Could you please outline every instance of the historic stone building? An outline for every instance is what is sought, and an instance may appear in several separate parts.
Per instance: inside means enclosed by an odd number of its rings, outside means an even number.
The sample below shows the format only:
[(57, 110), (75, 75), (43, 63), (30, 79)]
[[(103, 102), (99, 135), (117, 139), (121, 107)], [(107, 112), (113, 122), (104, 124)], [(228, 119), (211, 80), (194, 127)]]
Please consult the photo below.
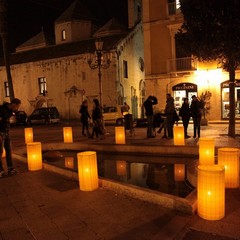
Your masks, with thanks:
[[(206, 95), (211, 99), (207, 102), (208, 112), (206, 117), (210, 120), (219, 120), (228, 118), (229, 108), (229, 78), (228, 73), (218, 67), (216, 63), (212, 63), (204, 64), (199, 62), (191, 56), (182, 56), (179, 50), (178, 44), (175, 40), (175, 35), (183, 22), (183, 16), (180, 10), (179, 0), (143, 0), (143, 23), (144, 45), (145, 77), (147, 95), (157, 95), (160, 104), (156, 105), (156, 110), (164, 109), (166, 100), (166, 93), (171, 93), (175, 100), (175, 105), (177, 109), (181, 106), (183, 97), (188, 97), (191, 101), (191, 96), (194, 94), (199, 96)], [(237, 80), (235, 89), (236, 101), (236, 118), (240, 118), (240, 80)], [(240, 79), (240, 72), (236, 71), (236, 79)]]
[[(111, 61), (107, 69), (101, 68), (102, 95), (103, 105), (112, 105), (121, 104), (126, 101), (129, 104), (134, 117), (139, 117), (142, 115), (141, 108), (145, 95), (143, 43), (143, 36), (141, 18), (141, 0), (128, 0), (128, 26), (124, 26), (114, 18), (110, 19), (104, 26), (97, 26), (98, 21), (94, 18), (90, 12), (85, 9), (80, 0), (76, 0), (69, 7), (54, 23), (55, 29), (55, 40), (48, 36), (43, 30), (38, 34), (16, 48), (16, 52), (10, 55), (11, 67), (11, 71), (15, 95), (22, 100), (22, 104), (21, 109), (26, 111), (29, 115), (35, 107), (55, 105), (58, 109), (62, 118), (68, 118), (73, 119), (79, 117), (79, 109), (80, 105), (85, 98), (89, 99), (90, 109), (93, 98), (99, 98), (100, 91), (99, 84), (98, 69), (91, 69), (89, 65), (89, 57), (92, 57), (92, 63), (95, 62), (95, 40), (100, 38), (103, 43), (103, 60), (107, 64)], [(2, 61), (0, 67), (0, 102), (9, 101), (9, 94), (5, 68)]]

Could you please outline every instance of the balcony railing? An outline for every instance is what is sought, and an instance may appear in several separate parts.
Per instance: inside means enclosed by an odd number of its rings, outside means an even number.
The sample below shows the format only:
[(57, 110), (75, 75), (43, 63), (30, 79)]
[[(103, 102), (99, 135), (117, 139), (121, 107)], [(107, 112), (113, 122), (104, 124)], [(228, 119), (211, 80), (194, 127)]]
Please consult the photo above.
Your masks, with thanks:
[(183, 72), (197, 70), (197, 60), (195, 58), (189, 57), (185, 57), (187, 58), (183, 58), (171, 59), (167, 61), (167, 71), (170, 72)]

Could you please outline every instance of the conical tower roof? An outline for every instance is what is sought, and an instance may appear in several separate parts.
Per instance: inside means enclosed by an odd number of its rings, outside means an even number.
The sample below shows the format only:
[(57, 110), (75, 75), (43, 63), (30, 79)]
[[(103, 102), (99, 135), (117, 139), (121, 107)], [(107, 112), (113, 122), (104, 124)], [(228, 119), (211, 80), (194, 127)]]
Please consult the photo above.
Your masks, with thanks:
[(58, 23), (70, 21), (75, 20), (94, 20), (96, 19), (91, 12), (89, 12), (86, 8), (81, 2), (80, 0), (76, 0), (63, 12), (55, 22), (55, 24)]

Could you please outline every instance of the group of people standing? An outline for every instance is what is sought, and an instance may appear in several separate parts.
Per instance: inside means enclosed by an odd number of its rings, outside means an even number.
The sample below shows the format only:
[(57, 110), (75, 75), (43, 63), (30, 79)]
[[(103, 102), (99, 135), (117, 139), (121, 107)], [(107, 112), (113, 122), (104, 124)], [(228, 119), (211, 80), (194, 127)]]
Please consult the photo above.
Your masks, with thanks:
[[(160, 122), (160, 129), (156, 132), (160, 133), (164, 128), (164, 134), (163, 138), (173, 138), (173, 127), (176, 122), (177, 124), (181, 117), (183, 122), (184, 130), (184, 135), (186, 139), (190, 137), (187, 132), (188, 127), (191, 116), (193, 120), (194, 129), (194, 133), (193, 138), (200, 137), (200, 126), (202, 114), (203, 103), (194, 95), (192, 97), (192, 101), (190, 106), (188, 98), (184, 98), (184, 101), (181, 107), (179, 113), (179, 117), (175, 109), (173, 97), (168, 93), (166, 96), (166, 104), (164, 112), (162, 115), (162, 119), (157, 122)], [(147, 131), (147, 138), (155, 138), (154, 132), (155, 126), (154, 121), (155, 117), (154, 119), (153, 105), (155, 105), (159, 102), (155, 96), (149, 96), (145, 102), (144, 101), (145, 114), (147, 118), (147, 124), (148, 122)]]
[[(103, 121), (102, 110), (99, 103), (98, 99), (93, 99), (93, 108), (91, 116), (90, 115), (88, 109), (88, 101), (86, 100), (84, 100), (80, 108), (79, 112), (81, 115), (80, 120), (81, 118), (82, 128), (82, 135), (87, 136), (93, 139), (95, 135), (97, 139), (104, 135), (104, 130)], [(92, 120), (93, 127), (92, 129), (92, 133), (90, 133), (89, 128), (89, 121)], [(86, 134), (85, 132), (86, 130)]]

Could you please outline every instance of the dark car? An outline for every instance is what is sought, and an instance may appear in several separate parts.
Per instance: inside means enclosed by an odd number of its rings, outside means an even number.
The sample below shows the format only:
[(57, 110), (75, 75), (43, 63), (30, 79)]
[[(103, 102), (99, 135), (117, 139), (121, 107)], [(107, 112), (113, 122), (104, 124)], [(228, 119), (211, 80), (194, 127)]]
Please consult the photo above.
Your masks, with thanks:
[(26, 115), (25, 111), (18, 111), (16, 112), (11, 116), (9, 120), (11, 125), (24, 125), (26, 124), (27, 114)]
[(44, 108), (39, 108), (34, 110), (31, 115), (27, 118), (27, 123), (28, 125), (35, 124), (45, 124), (58, 123), (60, 122), (60, 118), (59, 113), (56, 107), (42, 107)]

